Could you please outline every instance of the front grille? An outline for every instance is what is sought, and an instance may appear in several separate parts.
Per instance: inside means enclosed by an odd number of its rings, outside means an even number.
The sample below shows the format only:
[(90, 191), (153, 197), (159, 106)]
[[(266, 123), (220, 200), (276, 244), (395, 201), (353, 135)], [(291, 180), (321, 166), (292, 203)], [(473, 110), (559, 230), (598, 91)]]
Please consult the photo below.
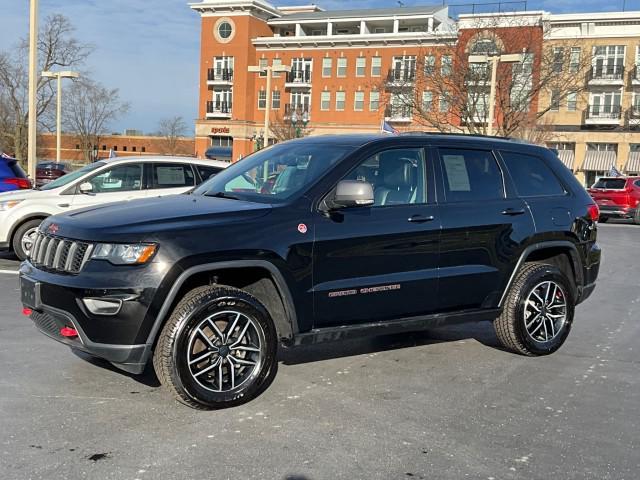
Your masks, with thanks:
[(46, 234), (39, 231), (34, 242), (29, 256), (32, 264), (37, 267), (43, 270), (76, 275), (80, 272), (85, 264), (90, 258), (93, 248), (93, 244), (64, 238)]

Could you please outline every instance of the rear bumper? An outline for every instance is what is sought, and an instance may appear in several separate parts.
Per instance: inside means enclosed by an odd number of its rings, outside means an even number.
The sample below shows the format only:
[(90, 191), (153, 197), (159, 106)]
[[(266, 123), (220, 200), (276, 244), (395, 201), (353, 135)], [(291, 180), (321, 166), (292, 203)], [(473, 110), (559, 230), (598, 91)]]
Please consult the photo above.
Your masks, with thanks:
[(636, 209), (628, 207), (616, 206), (603, 206), (599, 205), (600, 215), (602, 217), (608, 217), (623, 218), (627, 219), (630, 218), (634, 218), (636, 214)]
[(598, 244), (594, 242), (587, 250), (586, 261), (583, 267), (583, 278), (582, 285), (578, 289), (578, 296), (576, 304), (583, 302), (592, 294), (595, 288), (597, 279), (599, 272), (601, 260), (601, 250)]

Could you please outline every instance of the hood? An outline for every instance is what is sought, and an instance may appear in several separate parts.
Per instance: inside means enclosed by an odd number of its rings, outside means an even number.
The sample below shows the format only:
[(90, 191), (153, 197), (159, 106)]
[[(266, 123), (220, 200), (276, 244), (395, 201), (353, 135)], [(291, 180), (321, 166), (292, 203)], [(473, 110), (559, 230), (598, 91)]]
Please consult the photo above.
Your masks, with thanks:
[(175, 232), (242, 221), (266, 215), (271, 209), (270, 205), (229, 199), (190, 195), (173, 195), (113, 203), (91, 207), (50, 217), (43, 222), (41, 228), (46, 231), (53, 222), (57, 225), (57, 235), (75, 239), (91, 241), (141, 241), (150, 236), (174, 231)]
[(24, 189), (25, 190), (15, 190), (13, 191), (0, 193), (0, 202), (5, 201), (13, 200), (17, 200), (44, 199), (42, 198), (57, 196), (57, 190), (44, 190), (46, 191), (32, 189), (28, 190)]

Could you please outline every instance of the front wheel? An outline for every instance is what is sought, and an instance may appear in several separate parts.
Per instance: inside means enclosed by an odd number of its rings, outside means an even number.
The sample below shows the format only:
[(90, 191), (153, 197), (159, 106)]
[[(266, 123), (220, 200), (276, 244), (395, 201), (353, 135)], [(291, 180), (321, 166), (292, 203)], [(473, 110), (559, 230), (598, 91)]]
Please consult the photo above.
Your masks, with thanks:
[(26, 222), (19, 226), (13, 237), (12, 243), (13, 251), (20, 260), (25, 260), (29, 255), (37, 234), (37, 230), (42, 220), (40, 219), (34, 219)]
[(190, 291), (177, 305), (161, 332), (153, 357), (154, 368), (162, 384), (171, 391), (177, 400), (193, 408), (206, 409), (226, 408), (244, 403), (260, 394), (275, 372), (277, 345), (275, 328), (266, 308), (254, 297), (241, 290), (225, 286), (203, 286)]
[(571, 328), (574, 314), (575, 300), (571, 283), (564, 273), (553, 265), (531, 263), (525, 265), (518, 274), (507, 295), (502, 314), (493, 322), (497, 336), (503, 346), (515, 352), (530, 356), (545, 355), (555, 352), (565, 341)]

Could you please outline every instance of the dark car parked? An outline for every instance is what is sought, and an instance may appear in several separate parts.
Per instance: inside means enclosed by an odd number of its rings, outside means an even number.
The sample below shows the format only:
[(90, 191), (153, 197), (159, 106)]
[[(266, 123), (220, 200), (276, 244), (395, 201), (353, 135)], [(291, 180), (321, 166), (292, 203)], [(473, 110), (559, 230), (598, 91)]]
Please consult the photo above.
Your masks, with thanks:
[(22, 189), (28, 189), (32, 188), (31, 183), (26, 174), (19, 164), (17, 160), (4, 154), (0, 154), (0, 192), (12, 191)]
[(36, 167), (36, 186), (38, 187), (50, 183), (60, 177), (72, 171), (72, 169), (70, 165), (66, 163), (52, 162), (39, 162)]
[(555, 352), (564, 342), (572, 326), (575, 306), (592, 294), (600, 265), (600, 250), (596, 242), (598, 208), (568, 169), (546, 148), (490, 137), (445, 135), (363, 136), (310, 137), (275, 145), (234, 164), (187, 195), (142, 200), (96, 207), (48, 218), (41, 225), (30, 258), (20, 269), (22, 303), (40, 331), (72, 348), (106, 359), (128, 372), (141, 373), (150, 359), (161, 382), (182, 402), (195, 408), (216, 408), (236, 405), (259, 395), (275, 373), (277, 345), (292, 346), (374, 334), (410, 331), (457, 322), (493, 320), (498, 338), (506, 348), (528, 356)]

